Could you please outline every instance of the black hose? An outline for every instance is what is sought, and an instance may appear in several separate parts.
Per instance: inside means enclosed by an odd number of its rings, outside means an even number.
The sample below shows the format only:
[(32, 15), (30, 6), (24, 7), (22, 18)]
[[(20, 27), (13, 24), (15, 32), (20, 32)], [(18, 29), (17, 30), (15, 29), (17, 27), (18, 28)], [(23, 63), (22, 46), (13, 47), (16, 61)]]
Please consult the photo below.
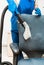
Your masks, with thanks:
[(2, 50), (2, 41), (3, 29), (4, 20), (5, 14), (8, 8), (8, 4), (4, 9), (2, 13), (1, 20), (1, 22), (0, 26), (1, 24), (0, 31), (0, 62), (1, 64), (1, 60)]
[[(6, 12), (8, 9), (8, 4), (4, 9), (2, 13), (1, 20), (1, 24), (0, 35), (0, 52), (2, 49), (2, 39), (3, 31), (4, 19)], [(16, 13), (16, 15), (18, 18), (18, 20), (23, 27), (25, 26), (22, 24), (24, 22), (22, 18), (21, 19), (21, 15)], [(2, 53), (2, 52), (1, 51), (1, 53)], [(1, 59), (1, 58), (0, 57), (0, 59)], [(1, 61), (0, 60), (0, 62), (1, 62)]]
[(16, 15), (18, 18), (19, 23), (25, 28), (23, 24), (24, 20), (22, 19), (21, 15), (16, 13)]
[(5, 14), (8, 8), (8, 4), (4, 9), (2, 13), (1, 20), (1, 44), (2, 42), (2, 41), (3, 29), (4, 20)]
[[(4, 9), (2, 13), (1, 20), (1, 39), (0, 39), (2, 43), (2, 40), (3, 30), (4, 18), (6, 12), (8, 8), (8, 4)], [(22, 23), (24, 22), (21, 16), (21, 15), (16, 13), (16, 17), (17, 16), (20, 23), (24, 28), (24, 25)]]

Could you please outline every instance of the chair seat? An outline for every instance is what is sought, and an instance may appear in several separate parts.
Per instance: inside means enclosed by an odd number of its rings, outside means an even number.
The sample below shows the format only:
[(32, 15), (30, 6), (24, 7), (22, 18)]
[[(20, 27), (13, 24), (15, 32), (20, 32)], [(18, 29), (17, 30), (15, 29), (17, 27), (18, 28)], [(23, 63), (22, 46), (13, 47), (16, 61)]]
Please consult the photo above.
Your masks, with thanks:
[(28, 59), (22, 59), (18, 61), (18, 65), (44, 65), (44, 58), (32, 58)]
[(20, 50), (27, 51), (44, 51), (44, 16), (37, 17), (37, 16), (28, 15), (24, 14), (26, 15), (22, 15), (22, 17), (24, 20), (25, 21), (26, 21), (30, 28), (31, 34), (31, 38), (29, 38), (26, 42), (26, 39), (25, 41), (23, 37), (24, 29), (20, 24), (19, 27), (19, 46)]

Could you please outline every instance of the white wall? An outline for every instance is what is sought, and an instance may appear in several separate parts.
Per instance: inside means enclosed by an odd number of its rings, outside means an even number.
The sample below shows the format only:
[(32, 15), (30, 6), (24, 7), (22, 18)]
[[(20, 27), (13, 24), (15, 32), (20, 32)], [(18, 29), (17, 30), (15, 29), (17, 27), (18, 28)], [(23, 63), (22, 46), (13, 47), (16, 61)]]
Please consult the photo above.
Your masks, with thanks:
[[(4, 61), (8, 61), (12, 62), (12, 52), (9, 46), (9, 44), (12, 42), (11, 35), (10, 29), (11, 31), (11, 25), (10, 21), (12, 14), (8, 11), (7, 10), (4, 21), (3, 33), (2, 46), (2, 63)], [(1, 3), (0, 8), (0, 20), (1, 22), (1, 17), (3, 10), (7, 4), (6, 0), (0, 0), (0, 5)]]
[(42, 15), (44, 15), (44, 0), (36, 0), (38, 1), (38, 5), (41, 10)]

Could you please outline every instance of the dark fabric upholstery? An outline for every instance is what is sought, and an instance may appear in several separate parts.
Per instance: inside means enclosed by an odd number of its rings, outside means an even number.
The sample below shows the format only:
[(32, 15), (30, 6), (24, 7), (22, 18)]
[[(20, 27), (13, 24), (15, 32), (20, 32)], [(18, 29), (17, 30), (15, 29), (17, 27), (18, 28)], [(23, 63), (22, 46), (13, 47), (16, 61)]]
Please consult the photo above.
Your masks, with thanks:
[(20, 24), (19, 27), (19, 46), (20, 50), (32, 51), (32, 50), (36, 51), (34, 50), (40, 51), (44, 51), (44, 16), (41, 16), (37, 17), (39, 16), (28, 15), (24, 14), (23, 16), (22, 14), (22, 17), (28, 24), (30, 28), (32, 37), (26, 41), (24, 40), (23, 35), (24, 29)]

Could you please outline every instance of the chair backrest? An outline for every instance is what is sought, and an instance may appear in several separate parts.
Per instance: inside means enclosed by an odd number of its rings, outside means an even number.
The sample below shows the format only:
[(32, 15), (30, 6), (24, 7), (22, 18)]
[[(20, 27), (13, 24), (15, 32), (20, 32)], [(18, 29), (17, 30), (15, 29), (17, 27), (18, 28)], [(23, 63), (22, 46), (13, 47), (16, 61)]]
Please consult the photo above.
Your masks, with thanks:
[(19, 46), (20, 50), (27, 51), (41, 51), (39, 52), (43, 51), (44, 53), (44, 15), (42, 16), (36, 16), (24, 14), (25, 15), (20, 15), (22, 16), (22, 20), (23, 18), (28, 24), (29, 25), (32, 37), (26, 41), (25, 41), (23, 37), (24, 29), (19, 23)]

